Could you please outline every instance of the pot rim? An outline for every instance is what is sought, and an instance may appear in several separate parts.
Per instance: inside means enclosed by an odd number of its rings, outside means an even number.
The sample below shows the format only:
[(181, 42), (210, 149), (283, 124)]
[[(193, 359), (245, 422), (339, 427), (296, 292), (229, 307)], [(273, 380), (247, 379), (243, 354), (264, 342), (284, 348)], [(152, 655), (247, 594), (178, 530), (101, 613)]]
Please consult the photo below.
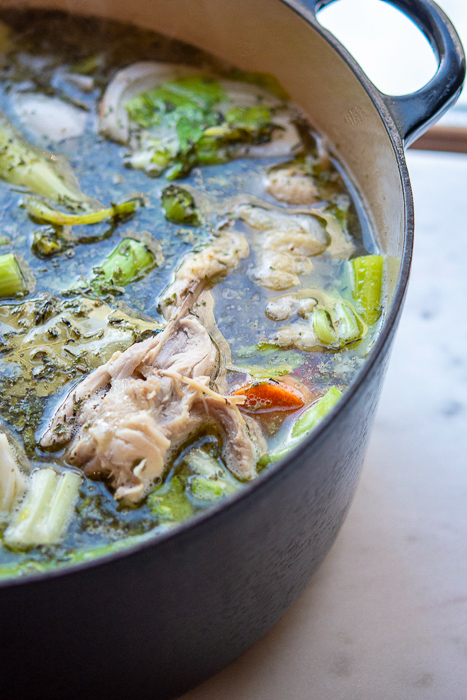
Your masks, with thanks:
[(412, 257), (414, 234), (414, 214), (413, 199), (408, 170), (405, 159), (403, 138), (383, 97), (352, 56), (338, 40), (318, 22), (314, 14), (295, 0), (278, 0), (294, 12), (327, 40), (356, 76), (376, 108), (385, 128), (394, 152), (401, 180), (404, 211), (404, 242), (399, 274), (390, 308), (384, 320), (382, 328), (362, 367), (334, 408), (312, 431), (310, 436), (301, 441), (277, 466), (263, 472), (254, 481), (244, 485), (240, 491), (218, 505), (210, 507), (206, 512), (200, 513), (170, 529), (116, 551), (93, 558), (88, 561), (67, 565), (50, 571), (27, 574), (21, 577), (0, 579), (0, 591), (7, 588), (44, 583), (50, 580), (85, 572), (95, 567), (109, 565), (121, 559), (130, 557), (184, 536), (194, 535), (212, 520), (228, 515), (230, 511), (254, 497), (259, 489), (265, 490), (285, 478), (289, 470), (294, 468), (295, 462), (303, 450), (320, 444), (330, 431), (335, 418), (347, 408), (383, 354), (388, 350), (397, 326), (402, 309), (407, 288)]

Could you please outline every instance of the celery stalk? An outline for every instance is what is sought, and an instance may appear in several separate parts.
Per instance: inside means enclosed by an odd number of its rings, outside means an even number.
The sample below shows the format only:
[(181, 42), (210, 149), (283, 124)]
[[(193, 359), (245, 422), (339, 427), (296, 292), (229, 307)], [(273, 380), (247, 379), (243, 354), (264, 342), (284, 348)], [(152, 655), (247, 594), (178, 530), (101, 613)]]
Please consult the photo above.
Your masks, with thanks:
[(96, 273), (96, 277), (91, 281), (91, 285), (98, 289), (103, 285), (114, 285), (125, 286), (131, 282), (139, 278), (143, 272), (154, 266), (156, 261), (153, 253), (149, 250), (145, 244), (137, 240), (130, 238), (126, 238), (121, 241), (100, 266), (94, 269)]
[(60, 475), (50, 468), (43, 468), (32, 473), (30, 487), (16, 517), (5, 532), (4, 539), (5, 544), (12, 549), (25, 550), (35, 546), (57, 544), (63, 536), (71, 517), (81, 481), (81, 477), (76, 473), (69, 471), (64, 472)]
[(335, 304), (334, 312), (337, 329), (337, 334), (339, 339), (343, 345), (354, 342), (362, 337), (363, 325), (355, 313), (350, 304), (340, 301)]
[(367, 325), (372, 325), (379, 319), (381, 312), (382, 282), (384, 261), (382, 255), (367, 255), (353, 259), (351, 262), (354, 286), (353, 291), (353, 296), (356, 300), (358, 305), (358, 311)]
[(326, 393), (323, 397), (303, 413), (302, 413), (293, 426), (291, 434), (293, 438), (299, 438), (304, 436), (318, 424), (330, 411), (342, 396), (342, 392), (337, 387), (333, 386)]
[(0, 298), (9, 297), (13, 296), (19, 293), (24, 293), (28, 291), (28, 287), (19, 263), (15, 255), (10, 253), (0, 256)]
[(5, 512), (9, 513), (17, 499), (21, 497), (26, 489), (26, 478), (19, 468), (18, 464), (13, 451), (5, 433), (0, 433), (0, 512)]
[(83, 206), (91, 203), (97, 204), (82, 193), (75, 177), (64, 159), (50, 152), (36, 148), (29, 144), (19, 132), (9, 123), (4, 114), (0, 110), (0, 179), (15, 186), (23, 187), (35, 194), (49, 198), (57, 202)]
[(161, 194), (161, 205), (166, 219), (172, 223), (189, 224), (199, 226), (200, 220), (192, 194), (186, 189), (176, 185), (165, 187)]
[(305, 436), (323, 420), (342, 396), (342, 392), (335, 386), (330, 388), (326, 394), (308, 409), (302, 413), (295, 423), (289, 436), (281, 447), (271, 453), (264, 455), (260, 460), (258, 465), (260, 468), (265, 466), (269, 463), (278, 461), (289, 453), (292, 449), (298, 445)]
[(325, 309), (316, 309), (312, 315), (313, 330), (319, 342), (326, 346), (334, 347), (340, 345), (335, 331), (333, 327), (330, 315)]

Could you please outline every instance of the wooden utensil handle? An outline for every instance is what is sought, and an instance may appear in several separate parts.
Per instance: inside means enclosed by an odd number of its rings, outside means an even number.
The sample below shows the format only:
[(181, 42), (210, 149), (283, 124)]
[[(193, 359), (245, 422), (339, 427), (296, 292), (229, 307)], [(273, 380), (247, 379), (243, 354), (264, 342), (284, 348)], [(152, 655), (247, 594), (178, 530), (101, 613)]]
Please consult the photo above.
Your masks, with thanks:
[(467, 153), (467, 128), (463, 127), (446, 126), (440, 125), (436, 125), (431, 128), (411, 145), (409, 148), (425, 150), (454, 152), (463, 153)]

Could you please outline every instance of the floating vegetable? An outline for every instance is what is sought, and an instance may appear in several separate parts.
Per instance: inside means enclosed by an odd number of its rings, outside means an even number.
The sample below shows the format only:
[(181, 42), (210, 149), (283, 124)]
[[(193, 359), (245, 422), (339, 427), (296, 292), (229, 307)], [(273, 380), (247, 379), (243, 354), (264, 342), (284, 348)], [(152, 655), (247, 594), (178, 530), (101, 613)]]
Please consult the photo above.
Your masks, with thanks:
[(27, 479), (19, 467), (16, 457), (5, 433), (0, 433), (0, 513), (9, 513), (18, 499), (22, 496), (26, 489)]
[(274, 462), (286, 456), (292, 449), (296, 447), (311, 430), (318, 425), (332, 409), (343, 395), (337, 387), (333, 386), (320, 399), (304, 412), (299, 417), (295, 422), (289, 435), (282, 444), (280, 448), (262, 457), (259, 463), (260, 466), (264, 466), (271, 462)]
[(100, 112), (100, 131), (116, 141), (130, 145), (131, 149), (125, 161), (129, 167), (145, 170), (149, 175), (158, 176), (167, 170), (167, 179), (173, 179), (187, 175), (195, 165), (210, 165), (226, 162), (234, 158), (249, 155), (280, 156), (299, 146), (300, 139), (290, 111), (277, 97), (260, 87), (240, 81), (236, 82), (204, 74), (194, 67), (147, 62), (140, 62), (120, 71), (109, 85), (102, 100)]
[(155, 254), (141, 241), (130, 238), (124, 238), (117, 246), (100, 266), (93, 269), (96, 276), (91, 282), (91, 286), (95, 289), (100, 289), (110, 285), (124, 286), (141, 278), (143, 274), (156, 265), (158, 261)]
[(5, 532), (4, 541), (8, 547), (18, 550), (24, 550), (41, 545), (48, 545), (57, 544), (64, 534), (71, 519), (74, 506), (78, 496), (78, 490), (83, 478), (79, 474), (69, 471), (64, 471), (60, 475), (51, 468), (43, 468), (33, 472), (31, 476), (30, 483), (25, 499), (15, 517)]
[(302, 438), (310, 431), (327, 415), (342, 396), (342, 393), (335, 385), (326, 392), (326, 394), (302, 414), (295, 422), (292, 429), (292, 438)]
[(170, 481), (150, 494), (147, 501), (153, 515), (157, 517), (159, 521), (166, 522), (181, 522), (194, 513), (193, 506), (188, 499), (186, 495), (183, 481), (178, 476), (174, 476)]
[(167, 220), (174, 223), (196, 225), (200, 225), (200, 219), (193, 196), (187, 189), (176, 185), (172, 185), (163, 189), (161, 196), (161, 205)]
[(369, 325), (373, 325), (379, 318), (381, 314), (382, 285), (383, 271), (383, 257), (380, 255), (365, 255), (351, 260), (351, 267), (353, 275), (353, 297), (357, 301), (358, 309), (365, 322)]
[(276, 297), (266, 310), (267, 317), (273, 320), (281, 320), (288, 317), (292, 314), (296, 314), (304, 320), (298, 320), (287, 326), (279, 327), (272, 340), (280, 347), (293, 347), (308, 352), (312, 351), (320, 346), (332, 350), (338, 350), (352, 343), (359, 341), (367, 332), (367, 328), (351, 304), (340, 297), (335, 297), (318, 289), (311, 288), (281, 297)]
[(282, 410), (291, 411), (296, 410), (304, 406), (304, 398), (300, 391), (290, 384), (273, 379), (268, 379), (265, 381), (256, 381), (237, 390), (232, 393), (233, 396), (241, 395), (245, 396), (245, 403), (241, 405), (241, 409), (255, 412), (260, 411)]
[(27, 276), (23, 270), (17, 256), (11, 253), (0, 256), (0, 298), (16, 296), (18, 294), (24, 294), (28, 292), (31, 285), (28, 283)]
[(46, 228), (35, 231), (33, 235), (33, 242), (31, 248), (33, 253), (40, 258), (49, 258), (62, 252), (63, 252), (65, 246), (63, 241), (57, 237), (56, 231), (51, 226)]
[(109, 219), (114, 221), (128, 218), (136, 212), (143, 202), (142, 197), (134, 197), (124, 202), (105, 208), (86, 213), (72, 214), (63, 212), (44, 201), (35, 197), (26, 197), (24, 205), (32, 219), (42, 222), (57, 226), (94, 224)]
[(99, 208), (100, 203), (84, 195), (73, 172), (64, 158), (48, 151), (32, 147), (17, 130), (9, 123), (4, 114), (0, 111), (0, 179), (12, 185), (22, 187), (35, 194), (73, 208)]

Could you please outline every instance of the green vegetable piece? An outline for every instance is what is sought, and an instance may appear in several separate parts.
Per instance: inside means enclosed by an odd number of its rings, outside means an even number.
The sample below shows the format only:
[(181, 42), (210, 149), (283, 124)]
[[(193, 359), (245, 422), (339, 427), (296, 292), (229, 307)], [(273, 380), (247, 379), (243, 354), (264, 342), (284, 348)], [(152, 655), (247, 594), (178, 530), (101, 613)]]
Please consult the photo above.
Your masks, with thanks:
[(189, 224), (198, 226), (200, 223), (200, 218), (195, 203), (194, 199), (190, 192), (184, 188), (174, 185), (166, 187), (162, 192), (161, 197), (161, 203), (166, 219), (171, 222), (181, 224)]
[(4, 114), (0, 111), (0, 179), (12, 185), (22, 187), (35, 194), (69, 206), (89, 207), (99, 204), (83, 194), (73, 173), (64, 158), (54, 154), (31, 146), (15, 128), (9, 123)]
[(268, 91), (280, 99), (286, 101), (290, 100), (291, 98), (289, 94), (274, 75), (268, 73), (243, 71), (239, 69), (233, 69), (228, 72), (227, 76), (229, 79), (241, 81), (258, 86)]
[(10, 297), (19, 294), (23, 294), (28, 292), (28, 285), (25, 275), (22, 270), (19, 262), (16, 256), (10, 253), (0, 256), (0, 298)]
[(182, 480), (178, 476), (174, 476), (170, 481), (150, 494), (148, 498), (148, 504), (153, 515), (163, 522), (181, 522), (192, 515), (194, 511), (193, 506), (188, 499), (185, 492), (185, 486)]
[(156, 260), (154, 255), (145, 244), (137, 240), (130, 238), (124, 238), (117, 246), (100, 266), (93, 269), (97, 276), (90, 283), (97, 288), (103, 284), (108, 285), (113, 285), (124, 286), (141, 278), (141, 276), (156, 264)]
[(51, 468), (43, 468), (32, 473), (29, 489), (23, 502), (13, 521), (5, 531), (4, 542), (10, 548), (20, 550), (26, 550), (36, 546), (57, 544), (62, 538), (72, 517), (74, 507), (82, 479), (76, 472), (64, 471), (60, 475)]
[(195, 102), (201, 107), (208, 108), (226, 98), (226, 96), (218, 81), (210, 77), (196, 76), (186, 76), (165, 82), (163, 85), (172, 92), (185, 97)]
[(63, 241), (57, 238), (55, 231), (52, 229), (47, 229), (43, 230), (38, 230), (33, 233), (33, 242), (31, 248), (33, 253), (40, 258), (49, 258), (62, 252), (64, 248)]
[(117, 220), (125, 219), (134, 214), (143, 201), (139, 196), (128, 200), (120, 204), (107, 208), (98, 209), (89, 213), (71, 214), (60, 211), (43, 200), (33, 197), (27, 197), (24, 204), (31, 218), (36, 221), (43, 222), (58, 226), (94, 224), (108, 219)]
[(226, 97), (218, 82), (210, 78), (197, 76), (188, 76), (162, 83), (157, 89), (146, 91), (128, 101), (126, 107), (130, 118), (144, 128), (148, 128), (161, 124), (164, 116), (168, 114), (169, 122), (176, 123), (181, 117), (186, 116), (193, 123), (199, 123), (204, 120), (211, 124), (214, 115), (209, 115), (208, 110)]
[(318, 340), (326, 347), (335, 347), (339, 345), (339, 341), (336, 333), (334, 329), (330, 315), (325, 309), (316, 309), (312, 315), (313, 330)]
[(353, 296), (357, 303), (357, 309), (365, 322), (369, 325), (373, 325), (379, 318), (381, 314), (382, 282), (383, 274), (384, 260), (381, 255), (366, 255), (351, 260), (354, 286), (353, 291)]
[(292, 430), (292, 438), (299, 438), (305, 435), (311, 430), (327, 415), (342, 396), (342, 392), (337, 387), (333, 386), (326, 393), (322, 398), (303, 413), (300, 416), (294, 424)]
[(89, 76), (93, 75), (99, 68), (102, 62), (102, 57), (98, 55), (93, 55), (95, 56), (90, 56), (70, 67), (69, 72), (72, 73)]
[(235, 107), (228, 110), (225, 115), (226, 121), (232, 130), (230, 134), (226, 134), (226, 137), (235, 140), (241, 138), (240, 130), (244, 130), (248, 134), (250, 138), (259, 138), (263, 135), (265, 136), (270, 135), (273, 126), (271, 122), (271, 112), (269, 107), (259, 105), (247, 108)]
[(337, 335), (343, 345), (354, 342), (362, 337), (363, 325), (349, 303), (338, 301), (335, 306), (334, 311)]
[(307, 434), (320, 423), (344, 394), (335, 386), (330, 388), (325, 395), (303, 413), (299, 417), (294, 424), (290, 434), (281, 447), (274, 451), (261, 457), (257, 465), (259, 469), (263, 468), (272, 462), (276, 462), (286, 456), (292, 449), (296, 447)]
[(224, 491), (221, 484), (220, 484), (214, 480), (200, 477), (195, 477), (190, 483), (192, 494), (197, 500), (204, 501), (216, 501), (224, 495)]
[(20, 469), (12, 448), (5, 433), (0, 433), (0, 513), (9, 513), (17, 500), (22, 496), (26, 489), (27, 479)]

